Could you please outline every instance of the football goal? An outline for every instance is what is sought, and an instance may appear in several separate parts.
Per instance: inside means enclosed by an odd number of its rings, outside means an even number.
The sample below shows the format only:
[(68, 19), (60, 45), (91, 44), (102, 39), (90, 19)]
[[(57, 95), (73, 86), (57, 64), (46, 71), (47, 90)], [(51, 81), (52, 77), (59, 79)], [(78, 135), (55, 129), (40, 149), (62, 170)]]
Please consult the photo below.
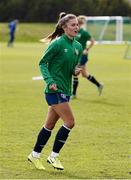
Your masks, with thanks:
[(90, 16), (86, 18), (87, 22), (87, 27), (86, 27), (89, 32), (91, 32), (92, 35), (98, 43), (122, 43), (123, 41), (123, 17), (119, 16), (100, 16), (92, 17), (94, 16)]

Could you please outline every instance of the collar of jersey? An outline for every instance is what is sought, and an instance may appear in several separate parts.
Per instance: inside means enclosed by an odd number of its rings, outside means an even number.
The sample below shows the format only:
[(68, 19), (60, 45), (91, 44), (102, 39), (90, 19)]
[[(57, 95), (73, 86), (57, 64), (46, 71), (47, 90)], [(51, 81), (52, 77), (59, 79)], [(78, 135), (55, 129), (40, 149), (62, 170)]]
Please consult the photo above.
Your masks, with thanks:
[(71, 43), (73, 43), (74, 39), (73, 37), (73, 39), (69, 39), (65, 33), (63, 36), (65, 40), (66, 40)]

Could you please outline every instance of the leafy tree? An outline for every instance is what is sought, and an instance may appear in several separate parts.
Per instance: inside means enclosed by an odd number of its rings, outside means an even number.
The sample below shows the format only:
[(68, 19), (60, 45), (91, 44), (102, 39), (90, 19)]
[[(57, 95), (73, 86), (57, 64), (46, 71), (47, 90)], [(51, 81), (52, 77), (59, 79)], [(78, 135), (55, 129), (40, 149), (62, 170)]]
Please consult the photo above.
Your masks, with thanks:
[(68, 13), (73, 13), (77, 15), (83, 14), (89, 16), (103, 16), (107, 15), (114, 16), (118, 15), (127, 16), (131, 16), (131, 6), (128, 2), (127, 0), (36, 0), (0, 0), (0, 21), (8, 21), (11, 19), (19, 19), (20, 21), (35, 22), (56, 22), (58, 15), (61, 11), (64, 11)]

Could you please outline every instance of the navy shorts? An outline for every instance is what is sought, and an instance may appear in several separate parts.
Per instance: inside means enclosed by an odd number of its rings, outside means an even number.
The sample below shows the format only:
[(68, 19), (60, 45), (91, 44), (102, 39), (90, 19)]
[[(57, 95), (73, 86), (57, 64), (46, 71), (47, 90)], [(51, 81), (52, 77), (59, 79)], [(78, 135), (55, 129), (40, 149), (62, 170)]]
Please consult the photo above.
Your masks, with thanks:
[(65, 102), (69, 102), (70, 98), (70, 96), (68, 96), (62, 93), (46, 93), (45, 96), (46, 100), (48, 104), (48, 105), (52, 105), (59, 104)]
[(88, 55), (83, 55), (81, 56), (80, 65), (85, 65), (87, 63), (88, 59)]

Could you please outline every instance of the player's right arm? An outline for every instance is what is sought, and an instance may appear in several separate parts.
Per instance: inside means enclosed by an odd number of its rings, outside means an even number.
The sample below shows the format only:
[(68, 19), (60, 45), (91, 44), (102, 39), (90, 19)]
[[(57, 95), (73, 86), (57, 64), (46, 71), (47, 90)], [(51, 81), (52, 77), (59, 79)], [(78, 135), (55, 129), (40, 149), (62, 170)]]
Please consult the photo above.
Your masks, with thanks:
[(53, 59), (53, 57), (57, 54), (58, 50), (58, 47), (57, 40), (53, 41), (48, 47), (47, 50), (46, 50), (44, 55), (40, 61), (39, 65), (41, 73), (43, 77), (43, 78), (45, 81), (48, 87), (49, 86), (52, 90), (52, 88), (55, 89), (56, 84), (51, 75), (48, 69), (48, 65), (50, 64)]

